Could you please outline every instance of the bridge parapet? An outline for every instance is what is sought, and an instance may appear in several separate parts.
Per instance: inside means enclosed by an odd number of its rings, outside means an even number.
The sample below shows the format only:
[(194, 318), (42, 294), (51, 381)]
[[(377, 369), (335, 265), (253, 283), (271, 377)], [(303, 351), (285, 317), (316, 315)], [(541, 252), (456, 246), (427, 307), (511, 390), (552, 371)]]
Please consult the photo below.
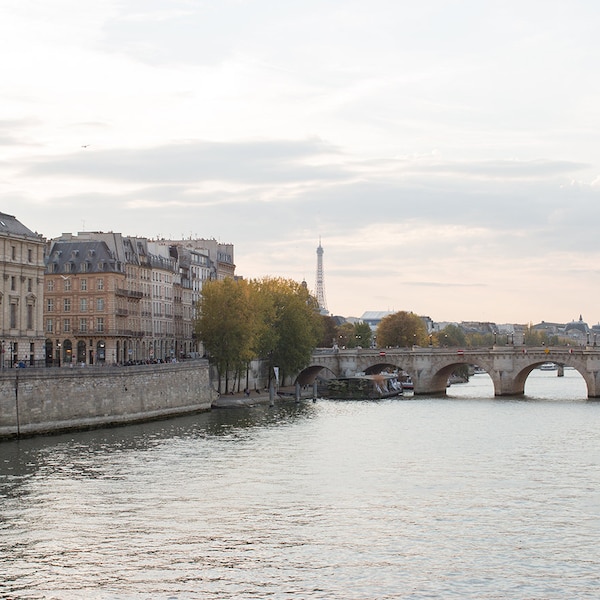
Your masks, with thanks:
[(358, 373), (377, 372), (387, 368), (393, 368), (405, 371), (411, 376), (416, 394), (445, 394), (448, 378), (458, 365), (477, 365), (489, 374), (493, 382), (495, 396), (523, 395), (526, 378), (534, 368), (546, 362), (552, 362), (577, 369), (587, 383), (588, 398), (600, 397), (600, 348), (588, 346), (582, 347), (555, 346), (549, 347), (530, 347), (509, 345), (480, 348), (447, 348), (425, 347), (372, 349), (359, 348), (353, 349), (320, 349), (313, 353), (310, 371), (315, 377), (320, 367), (335, 377), (353, 376)]

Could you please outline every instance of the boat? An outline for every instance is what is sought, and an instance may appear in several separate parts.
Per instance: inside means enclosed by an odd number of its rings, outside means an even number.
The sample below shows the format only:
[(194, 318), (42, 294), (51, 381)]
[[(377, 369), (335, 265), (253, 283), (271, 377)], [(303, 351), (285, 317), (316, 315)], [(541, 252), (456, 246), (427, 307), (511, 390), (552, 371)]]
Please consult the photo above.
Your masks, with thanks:
[(410, 376), (405, 376), (400, 382), (403, 391), (414, 391), (414, 385)]
[(558, 370), (558, 366), (556, 363), (550, 362), (545, 362), (540, 366), (540, 370), (547, 371), (553, 371)]
[(327, 380), (325, 388), (321, 391), (323, 396), (330, 399), (379, 399), (395, 397), (401, 395), (403, 391), (403, 387), (395, 375), (381, 374), (373, 375), (358, 375), (351, 377), (338, 378)]

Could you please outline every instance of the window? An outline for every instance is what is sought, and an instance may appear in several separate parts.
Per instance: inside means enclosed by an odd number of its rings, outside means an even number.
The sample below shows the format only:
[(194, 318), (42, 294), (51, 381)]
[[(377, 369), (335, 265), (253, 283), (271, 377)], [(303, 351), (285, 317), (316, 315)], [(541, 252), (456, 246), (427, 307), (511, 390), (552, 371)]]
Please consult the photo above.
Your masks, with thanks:
[(50, 280), (50, 278), (47, 282), (47, 290), (50, 291), (54, 291), (54, 280)]
[(32, 292), (32, 288), (33, 284), (32, 278), (28, 278), (28, 292), (30, 293)]
[(97, 289), (99, 290), (103, 290), (104, 288), (104, 282), (103, 278), (98, 278), (96, 284), (97, 282)]
[(63, 308), (64, 312), (70, 312), (71, 310), (71, 299), (69, 298), (64, 298), (64, 303)]
[(99, 332), (104, 332), (104, 317), (98, 317), (97, 320), (96, 327), (96, 331)]
[(86, 312), (87, 310), (87, 298), (81, 298), (80, 301), (80, 312)]
[(87, 291), (87, 279), (81, 279), (80, 282), (80, 290), (83, 291)]
[(70, 319), (64, 319), (63, 322), (63, 332), (66, 333), (71, 331), (71, 327), (70, 326), (71, 324)]
[(71, 282), (70, 278), (68, 278), (63, 280), (64, 282), (64, 291), (71, 291)]
[(52, 333), (53, 331), (53, 319), (47, 319), (46, 324), (46, 332), (48, 333)]
[(10, 304), (10, 327), (14, 329), (17, 327), (17, 305), (13, 303), (14, 304)]
[(27, 306), (27, 329), (33, 329), (33, 305), (29, 304)]
[(97, 298), (96, 303), (97, 312), (98, 311), (104, 311), (104, 298)]
[(79, 324), (79, 328), (80, 332), (87, 332), (87, 321), (85, 318), (81, 318)]
[(16, 248), (15, 246), (11, 246), (11, 256), (12, 260), (16, 260)]
[(15, 291), (16, 289), (16, 278), (15, 276), (11, 276), (11, 291)]
[(27, 252), (28, 258), (28, 262), (32, 262), (33, 258), (33, 256), (32, 249), (28, 249)]
[(48, 298), (46, 301), (46, 308), (47, 312), (53, 312), (54, 310), (54, 299), (52, 298)]

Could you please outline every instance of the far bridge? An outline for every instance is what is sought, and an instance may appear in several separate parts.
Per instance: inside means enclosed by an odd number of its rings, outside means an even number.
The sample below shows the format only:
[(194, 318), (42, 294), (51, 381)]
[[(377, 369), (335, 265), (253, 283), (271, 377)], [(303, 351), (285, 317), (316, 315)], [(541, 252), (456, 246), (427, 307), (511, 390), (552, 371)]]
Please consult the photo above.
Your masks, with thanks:
[(448, 380), (459, 365), (475, 365), (487, 372), (492, 379), (495, 396), (516, 396), (524, 394), (525, 383), (532, 370), (547, 362), (552, 362), (565, 367), (571, 367), (579, 372), (585, 381), (589, 398), (600, 398), (600, 348), (590, 346), (580, 347), (557, 346), (553, 347), (530, 347), (509, 345), (486, 348), (444, 348), (430, 347), (367, 349), (317, 349), (313, 352), (311, 364), (298, 375), (297, 382), (301, 385), (312, 384), (319, 375), (325, 379), (354, 376), (359, 373), (374, 374), (389, 370), (405, 371), (412, 378), (415, 394), (445, 394)]

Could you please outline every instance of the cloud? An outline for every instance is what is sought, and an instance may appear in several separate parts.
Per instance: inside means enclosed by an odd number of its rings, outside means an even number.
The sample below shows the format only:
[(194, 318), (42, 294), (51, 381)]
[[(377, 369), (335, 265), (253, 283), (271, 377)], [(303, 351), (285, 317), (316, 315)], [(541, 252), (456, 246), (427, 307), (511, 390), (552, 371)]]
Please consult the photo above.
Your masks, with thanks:
[(157, 182), (178, 184), (206, 181), (244, 182), (249, 184), (268, 183), (284, 184), (295, 181), (328, 180), (339, 180), (347, 176), (338, 165), (316, 164), (316, 160), (322, 163), (322, 156), (338, 152), (334, 147), (316, 139), (298, 141), (270, 141), (225, 143), (199, 141), (175, 143), (158, 147), (133, 149), (95, 150), (93, 146), (84, 152), (56, 157), (41, 157), (29, 162), (25, 174), (36, 176), (73, 176), (112, 181), (143, 182)]

